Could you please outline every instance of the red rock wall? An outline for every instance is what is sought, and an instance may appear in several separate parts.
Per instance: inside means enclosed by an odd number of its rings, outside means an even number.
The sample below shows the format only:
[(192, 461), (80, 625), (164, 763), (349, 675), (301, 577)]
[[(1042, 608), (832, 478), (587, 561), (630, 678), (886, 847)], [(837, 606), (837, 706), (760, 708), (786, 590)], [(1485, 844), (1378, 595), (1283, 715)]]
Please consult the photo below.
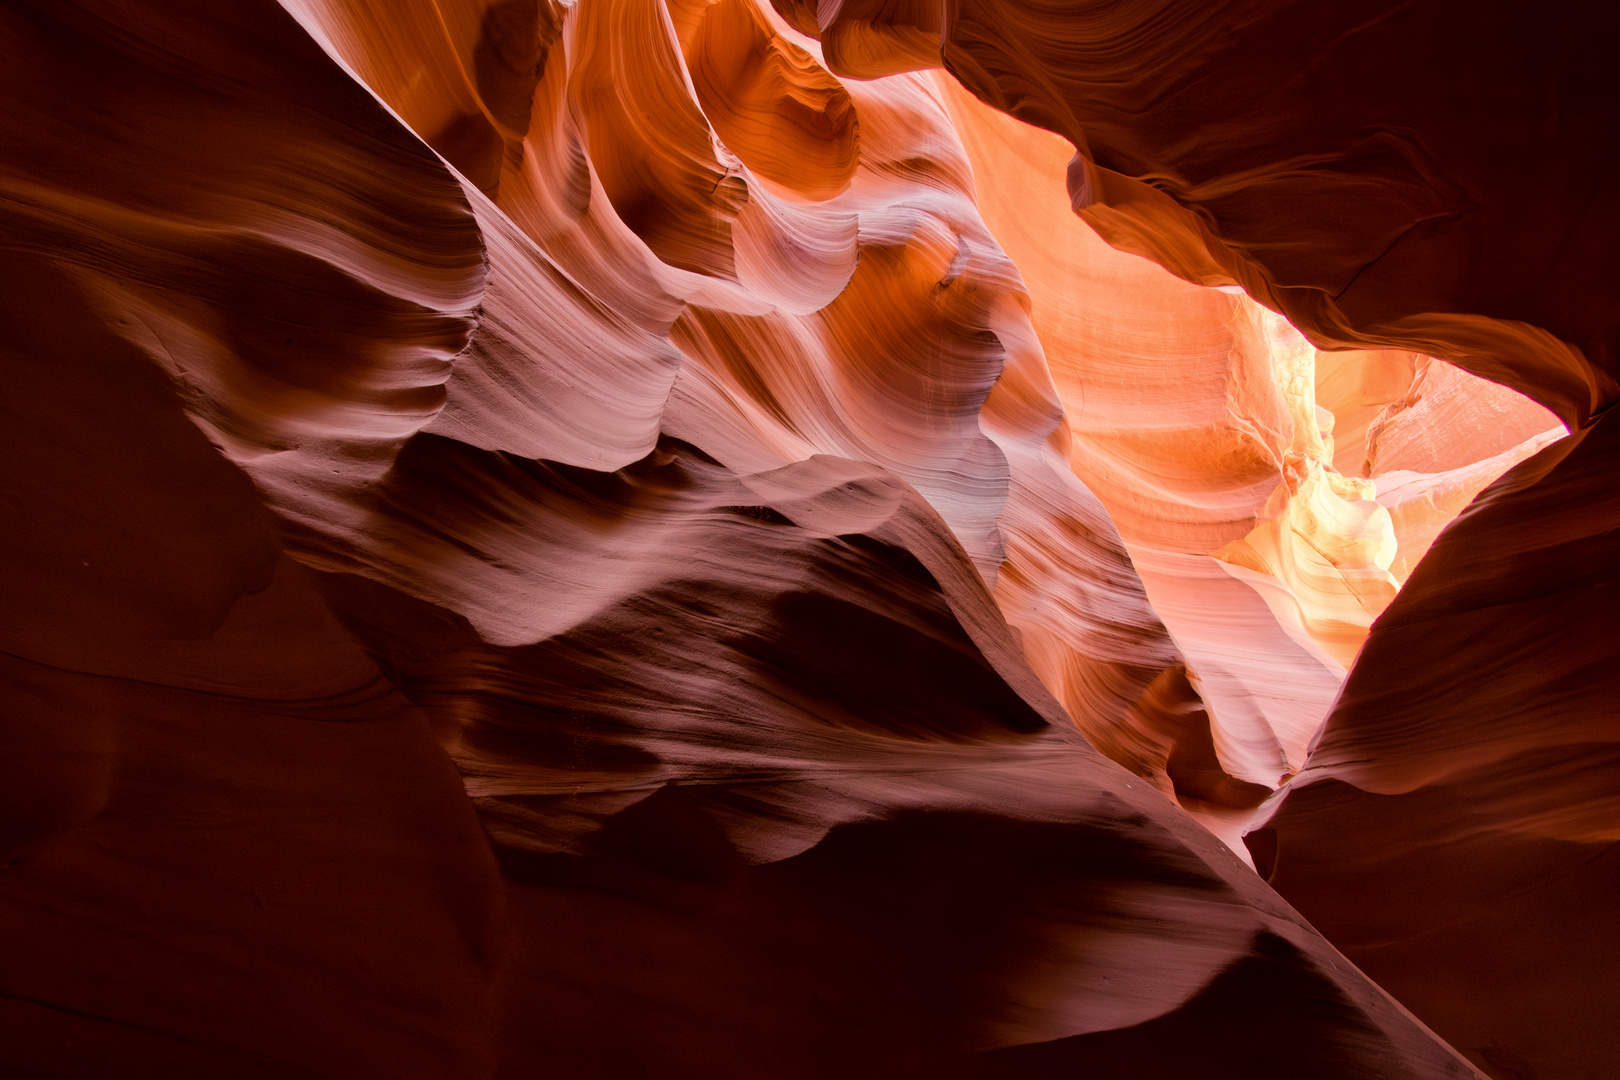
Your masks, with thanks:
[[(23, 1076), (964, 1076), (1455, 1077), (1478, 1064), (1497, 1075), (1601, 1075), (1613, 922), (1602, 905), (1612, 837), (1603, 707), (1615, 643), (1605, 621), (1604, 420), (1583, 426), (1615, 392), (1609, 158), (1597, 29), (1572, 14), (1489, 9), (1444, 51), (1434, 5), (1026, 8), (526, 0), (257, 0), (233, 4), (19, 3), (2, 12), (0, 232), (7, 575), (0, 579), (0, 1071)], [(1502, 81), (1492, 133), (1441, 101), (1484, 70)], [(984, 110), (930, 67), (942, 63), (979, 97), (1072, 139), (1083, 158)], [(1556, 443), (1550, 416), (1429, 356), (1522, 390), (1580, 429)], [(1394, 585), (1412, 577), (1367, 638), (1363, 579)], [(1234, 284), (1324, 345), (1390, 349), (1335, 363)], [(1016, 152), (1030, 165), (1022, 188), (994, 166)], [(1091, 229), (1194, 283), (1100, 245)], [(1444, 531), (1472, 493), (1532, 451)]]
[[(1613, 919), (1600, 914), (1612, 814), (1593, 832), (1588, 791), (1614, 786), (1601, 754), (1582, 754), (1577, 782), (1560, 731), (1605, 731), (1618, 643), (1588, 551), (1608, 527), (1586, 461), (1601, 458), (1601, 416), (1616, 398), (1616, 136), (1615, 13), (1601, 5), (1239, 3), (1042, 6), (979, 2), (889, 10), (851, 4), (813, 16), (784, 2), (781, 9), (855, 56), (854, 39), (887, 56), (891, 70), (941, 63), (984, 101), (1065, 136), (1079, 149), (1067, 182), (1076, 210), (1114, 244), (1150, 256), (1189, 281), (1239, 284), (1323, 345), (1415, 349), (1526, 393), (1578, 431), (1504, 477), (1412, 568), (1435, 532), (1422, 519), (1479, 491), (1464, 473), (1442, 482), (1395, 476), (1382, 501), (1406, 519), (1407, 542), (1396, 557), (1413, 584), (1373, 632), (1305, 774), (1256, 848), (1278, 884), (1402, 989), (1402, 997), (1496, 1076), (1604, 1076), (1614, 1071), (1614, 1049), (1592, 1033), (1598, 1012), (1611, 1010)], [(1588, 823), (1558, 846), (1520, 839), (1526, 828), (1504, 804)], [(1534, 430), (1496, 420), (1491, 437), (1529, 436), (1518, 450), (1536, 450)], [(929, 35), (930, 48), (908, 52), (892, 43), (915, 30)], [(1499, 762), (1490, 779), (1462, 780), (1486, 761)], [(1398, 763), (1407, 758), (1442, 765), (1436, 773)]]

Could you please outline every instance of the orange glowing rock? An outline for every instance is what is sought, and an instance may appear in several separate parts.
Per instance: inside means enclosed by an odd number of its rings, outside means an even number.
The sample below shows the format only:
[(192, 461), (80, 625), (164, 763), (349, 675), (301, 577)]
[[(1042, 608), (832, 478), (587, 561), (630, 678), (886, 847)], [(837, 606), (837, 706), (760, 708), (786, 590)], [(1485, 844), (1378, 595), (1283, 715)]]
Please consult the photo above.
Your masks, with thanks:
[[(1346, 40), (1335, 9), (1282, 34), (1272, 14), (1164, 3), (1035, 11), (1016, 2), (684, 0), (32, 0), (3, 10), (0, 351), (8, 392), (0, 604), (0, 1071), (22, 1075), (931, 1077), (968, 1080), (1059, 1074), (1455, 1078), (1470, 1068), (1252, 872), (1258, 865), (1360, 958), (1411, 929), (1442, 956), (1480, 947), (1504, 922), (1452, 918), (1473, 899), (1589, 921), (1615, 835), (1603, 784), (1578, 775), (1607, 754), (1602, 589), (1612, 577), (1607, 420), (1561, 438), (1613, 398), (1612, 318), (1554, 264), (1540, 292), (1456, 268), (1501, 223), (1499, 175), (1445, 178), (1450, 143), (1307, 108), (1295, 96), (1256, 117), (1253, 86)], [(1364, 959), (1460, 1039), (1504, 1032), (1506, 1060), (1573, 1062), (1489, 1001), (1446, 1002), (1416, 951)], [(1533, 1005), (1544, 1024), (1606, 958), (1601, 942)], [(1536, 659), (1480, 690), (1484, 636)], [(1401, 876), (1438, 850), (1429, 895), (1415, 900)], [(1567, 899), (1525, 869), (1572, 872), (1587, 891)], [(1551, 148), (1521, 182), (1534, 193), (1563, 159)], [(1541, 231), (1580, 253), (1602, 232)]]
[[(972, 160), (981, 213), (1016, 263), (1033, 300), (1033, 319), (1067, 412), (1075, 471), (1099, 496), (1117, 524), (1156, 609), (1188, 663), (1191, 684), (1178, 698), (1168, 682), (1143, 699), (1123, 726), (1081, 725), (1096, 744), (1135, 771), (1158, 780), (1206, 825), (1235, 843), (1264, 793), (1297, 771), (1367, 633), (1429, 543), (1480, 488), (1564, 430), (1549, 412), (1519, 395), (1431, 358), (1396, 352), (1317, 351), (1281, 319), (1238, 295), (1195, 287), (1103, 245), (1089, 226), (1066, 213), (1060, 199), (1072, 149), (1062, 140), (994, 113), (943, 79), (939, 82)], [(1205, 722), (1214, 748), (1203, 780), (1174, 779), (1174, 758)], [(1425, 418), (1416, 439), (1400, 438), (1417, 417)], [(1446, 457), (1412, 458), (1420, 444)]]

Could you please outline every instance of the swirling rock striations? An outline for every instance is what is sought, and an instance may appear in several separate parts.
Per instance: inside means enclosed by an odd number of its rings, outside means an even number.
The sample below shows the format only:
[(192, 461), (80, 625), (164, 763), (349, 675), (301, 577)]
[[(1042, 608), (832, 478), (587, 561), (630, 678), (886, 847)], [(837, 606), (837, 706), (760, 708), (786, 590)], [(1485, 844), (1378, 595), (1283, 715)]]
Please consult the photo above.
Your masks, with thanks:
[[(1400, 427), (1422, 428), (1419, 412), (1385, 406), (1362, 470), (1389, 469), (1378, 496), (1397, 524), (1396, 576), (1419, 575), (1367, 646), (1304, 778), (1258, 846), (1284, 894), (1294, 896), (1478, 1062), (1500, 1076), (1604, 1076), (1615, 1069), (1614, 1047), (1590, 1036), (1614, 1001), (1601, 972), (1612, 968), (1613, 919), (1594, 906), (1610, 844), (1586, 790), (1613, 785), (1603, 754), (1583, 754), (1578, 782), (1557, 731), (1603, 731), (1617, 644), (1583, 551), (1606, 528), (1591, 472), (1575, 462), (1601, 456), (1602, 427), (1584, 427), (1616, 398), (1616, 128), (1614, 69), (1598, 53), (1615, 35), (1612, 11), (1589, 5), (1487, 5), (1460, 18), (1449, 4), (1084, 5), (1063, 11), (989, 2), (904, 13), (894, 21), (938, 28), (939, 60), (984, 99), (1068, 137), (1080, 151), (1067, 184), (1077, 209), (1113, 242), (1151, 256), (1190, 281), (1238, 282), (1323, 343), (1416, 348), (1521, 390), (1582, 430), (1505, 478), (1436, 550), (1428, 572), (1412, 569), (1451, 507), (1463, 505), (1500, 461), (1436, 461), (1435, 441), (1403, 467)], [(1511, 462), (1558, 434), (1530, 413), (1492, 420), (1489, 442)], [(863, 10), (835, 11), (820, 32), (886, 41), (894, 30)], [(1522, 824), (1547, 814), (1587, 822), (1572, 834)], [(1432, 760), (1451, 759), (1438, 773), (1409, 772), (1400, 759)], [(1404, 396), (1428, 381), (1430, 369), (1386, 388)], [(1475, 416), (1494, 413), (1476, 392)], [(1496, 599), (1480, 589), (1499, 574)], [(1446, 610), (1444, 632), (1428, 612)]]
[[(1519, 918), (1600, 928), (1612, 832), (1600, 701), (1614, 642), (1601, 632), (1607, 420), (1559, 439), (1612, 397), (1614, 312), (1567, 284), (1605, 285), (1603, 200), (1549, 202), (1529, 240), (1500, 194), (1601, 193), (1613, 176), (1506, 114), (1507, 150), (1545, 154), (1533, 177), (1485, 172), (1472, 127), (1451, 125), (1426, 94), (1478, 58), (1424, 68), (1404, 98), (1369, 77), (1365, 49), (1427, 32), (1430, 6), (1369, 13), (1348, 32), (1293, 9), (758, 4), (752, 0), (248, 0), (235, 4), (24, 0), (0, 14), (2, 316), (7, 576), (0, 580), (0, 1062), (15, 1075), (603, 1077), (1464, 1076), (1472, 1069), (1425, 1021), (1498, 1074), (1601, 1068), (1604, 950), (1546, 930), (1550, 969), (1522, 1015), (1502, 1009), (1515, 954), (1481, 948)], [(1599, 122), (1578, 91), (1587, 42), (1565, 46), (1571, 70), (1538, 59), (1577, 28), (1557, 11), (1510, 72), (1550, 87), (1564, 136)], [(1368, 980), (1250, 869), (1255, 864), (1424, 1019)], [(944, 64), (980, 97), (1065, 135), (1084, 151), (990, 110), (933, 67)], [(1504, 648), (1519, 661), (1497, 686), (1467, 675)], [(1513, 273), (1471, 274), (1457, 253), (1485, 246)], [(1318, 124), (1300, 110), (1343, 80), (1344, 106)], [(1504, 17), (1475, 36), (1499, 53), (1518, 24)], [(1528, 392), (1545, 410), (1434, 356)]]
[[(1415, 581), (1368, 643), (1303, 779), (1253, 846), (1276, 885), (1475, 1061), (1498, 1076), (1607, 1076), (1616, 1066), (1614, 1046), (1591, 1035), (1615, 1004), (1609, 982), (1616, 923), (1597, 901), (1612, 843), (1598, 827), (1544, 842), (1540, 814), (1608, 821), (1585, 792), (1614, 786), (1604, 754), (1581, 754), (1578, 781), (1561, 730), (1605, 731), (1618, 642), (1602, 604), (1601, 573), (1576, 556), (1606, 529), (1593, 473), (1576, 462), (1600, 455), (1602, 425), (1586, 426), (1615, 401), (1617, 184), (1614, 67), (1593, 51), (1614, 37), (1613, 12), (1589, 5), (1488, 5), (1460, 19), (1448, 4), (1235, 5), (1083, 5), (1062, 13), (1014, 4), (960, 4), (938, 17), (941, 62), (984, 99), (1068, 137), (1080, 151), (1067, 180), (1077, 210), (1115, 244), (1149, 255), (1189, 281), (1238, 282), (1324, 345), (1383, 346), (1369, 359), (1318, 357), (1318, 403), (1334, 414), (1340, 475), (1384, 473), (1376, 488), (1398, 534), (1391, 573)], [(1456, 439), (1402, 438), (1442, 415), (1459, 374), (1388, 347), (1436, 355), (1528, 394), (1579, 430), (1568, 444), (1537, 414), (1478, 387), (1448, 420)], [(1538, 450), (1459, 523), (1425, 569), (1413, 569), (1453, 509), (1463, 507), (1501, 467)], [(1406, 772), (1407, 759), (1451, 759), (1438, 773)], [(1480, 588), (1499, 574), (1495, 601)], [(1444, 631), (1426, 612), (1445, 609)]]
[(1272, 881), (1363, 967), (1498, 1075), (1602, 1076), (1620, 1053), (1603, 1018), (1612, 1007), (1617, 938), (1607, 898), (1615, 889), (1615, 734), (1611, 708), (1615, 641), (1606, 587), (1614, 575), (1615, 498), (1608, 478), (1616, 454), (1613, 418), (1604, 419), (1540, 451), (1496, 482), (1438, 540), (1372, 634), (1303, 774), (1266, 828), (1251, 838)]
[[(1185, 658), (1192, 683), (1173, 671), (1121, 729), (1087, 734), (1115, 759), (1168, 787), (1208, 825), (1235, 839), (1264, 795), (1298, 769), (1369, 627), (1433, 537), (1481, 487), (1564, 430), (1549, 412), (1511, 391), (1433, 359), (1408, 353), (1315, 351), (1282, 321), (1240, 296), (1195, 287), (1106, 245), (1064, 206), (1065, 173), (1073, 150), (1064, 140), (991, 111), (944, 78), (939, 81), (973, 163), (979, 207), (1017, 266), (1033, 300), (1033, 319), (1067, 412), (1073, 470), (1097, 493), (1118, 526), (1151, 599)], [(1170, 759), (1194, 752), (1182, 739), (1193, 732), (1205, 744), (1207, 792)]]
[[(984, 0), (914, 20), (937, 25), (943, 64), (985, 100), (1068, 137), (1082, 151), (1069, 183), (1076, 206), (1105, 233), (1197, 280), (1235, 279), (1324, 343), (1370, 342), (1422, 350), (1519, 389), (1577, 425), (1614, 398), (1620, 325), (1611, 242), (1620, 228), (1614, 201), (1616, 75), (1602, 53), (1617, 31), (1613, 10), (1575, 2), (1532, 8), (1506, 0), (1479, 8), (1463, 19), (1444, 1), (1348, 3), (1322, 13), (1315, 5), (1234, 0), (1212, 5), (1170, 0), (1134, 5), (1086, 3), (1055, 16), (1041, 5)], [(864, 13), (846, 6), (834, 15), (835, 27), (860, 22)]]

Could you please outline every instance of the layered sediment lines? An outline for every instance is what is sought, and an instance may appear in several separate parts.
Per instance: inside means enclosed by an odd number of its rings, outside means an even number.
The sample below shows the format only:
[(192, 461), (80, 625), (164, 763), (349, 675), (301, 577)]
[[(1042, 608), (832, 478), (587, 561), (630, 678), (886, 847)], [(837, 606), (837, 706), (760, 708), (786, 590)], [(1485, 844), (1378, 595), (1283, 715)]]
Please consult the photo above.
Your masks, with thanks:
[(1616, 450), (1612, 416), (1547, 447), (1496, 482), (1440, 537), (1372, 634), (1308, 764), (1268, 827), (1250, 839), (1272, 881), (1363, 967), (1489, 1068), (1501, 1075), (1601, 1076), (1618, 1053), (1606, 1022), (1617, 940), (1606, 898), (1615, 888), (1614, 724), (1612, 702), (1615, 638), (1607, 593), (1614, 574), (1615, 499), (1609, 478)]
[[(1613, 728), (1597, 699), (1611, 696), (1617, 642), (1587, 550), (1608, 528), (1588, 463), (1601, 459), (1606, 420), (1590, 423), (1615, 401), (1616, 265), (1615, 70), (1593, 50), (1614, 36), (1613, 13), (1571, 3), (1542, 10), (1492, 4), (1459, 21), (1447, 4), (1353, 5), (1327, 12), (1304, 5), (1081, 5), (1062, 14), (1010, 3), (910, 10), (879, 24), (864, 8), (840, 9), (820, 32), (879, 45), (909, 26), (931, 31), (941, 62), (984, 100), (1066, 136), (1079, 151), (1067, 181), (1076, 210), (1112, 241), (1199, 283), (1238, 282), (1323, 345), (1355, 344), (1418, 350), (1525, 392), (1579, 431), (1518, 466), (1437, 542), (1428, 514), (1477, 490), (1467, 470), (1439, 482), (1435, 448), (1402, 468), (1404, 406), (1385, 413), (1391, 432), (1369, 432), (1362, 474), (1389, 469), (1379, 500), (1405, 528), (1391, 570), (1416, 576), (1368, 642), (1306, 772), (1255, 847), (1277, 882), (1426, 1017), (1495, 1076), (1601, 1076), (1614, 1069), (1613, 1047), (1583, 1036), (1614, 1003), (1599, 972), (1612, 965), (1613, 917), (1594, 907), (1611, 853), (1613, 815), (1584, 792), (1613, 786), (1613, 770), (1588, 746), (1575, 782), (1567, 746)], [(1491, 422), (1485, 448), (1517, 458), (1558, 433), (1509, 418)], [(1409, 396), (1445, 368), (1406, 376), (1385, 360)], [(1425, 395), (1440, 412), (1447, 395), (1438, 383)], [(1526, 925), (1549, 929), (1521, 950)], [(1414, 557), (1433, 541), (1432, 558), (1414, 571)]]
[[(1150, 257), (1189, 282), (1241, 286), (1323, 346), (1377, 349), (1364, 368), (1366, 394), (1344, 394), (1342, 375), (1328, 370), (1319, 398), (1368, 472), (1380, 466), (1371, 405), (1391, 423), (1380, 501), (1402, 527), (1390, 572), (1414, 581), (1419, 599), (1394, 601), (1389, 618), (1439, 602), (1455, 617), (1444, 645), (1416, 630), (1372, 634), (1336, 712), (1305, 775), (1322, 779), (1283, 800), (1278, 829), (1255, 840), (1263, 868), (1276, 853), (1280, 889), (1320, 908), (1323, 924), (1376, 930), (1354, 940), (1400, 978), (1405, 998), (1495, 1076), (1604, 1076), (1615, 1068), (1612, 1048), (1575, 1035), (1614, 1000), (1598, 976), (1616, 935), (1613, 917), (1591, 906), (1610, 847), (1597, 833), (1572, 846), (1526, 854), (1503, 802), (1532, 806), (1573, 784), (1560, 753), (1505, 731), (1609, 729), (1599, 698), (1612, 695), (1617, 643), (1592, 580), (1567, 581), (1572, 551), (1597, 542), (1602, 514), (1578, 464), (1616, 397), (1617, 267), (1615, 70), (1598, 45), (1615, 37), (1614, 12), (1580, 4), (1484, 6), (1462, 19), (1445, 3), (1387, 4), (1085, 4), (1056, 11), (1014, 3), (815, 9), (783, 1), (782, 14), (830, 43), (829, 64), (852, 74), (943, 65), (982, 100), (1064, 136), (1077, 150), (1065, 182), (1075, 210), (1113, 244)], [(1443, 413), (1445, 372), (1399, 354), (1434, 356), (1525, 393), (1576, 431), (1565, 443), (1531, 414), (1489, 422), (1491, 455), (1441, 481), (1432, 449), (1419, 469), (1401, 468), (1400, 426), (1425, 426), (1400, 403), (1437, 375), (1429, 400)], [(1443, 828), (1412, 842), (1415, 807), (1394, 804), (1432, 785), (1392, 788), (1355, 769), (1329, 783), (1348, 762), (1424, 759), (1424, 745), (1444, 745), (1463, 776), (1476, 759), (1502, 762), (1487, 787), (1433, 788), (1439, 820), (1472, 822), (1468, 852), (1443, 872), (1422, 874), (1390, 852), (1429, 852), (1458, 838)], [(1499, 452), (1510, 460), (1540, 451), (1483, 496), (1493, 511), (1464, 515), (1450, 558), (1489, 562), (1504, 548), (1500, 587), (1517, 600), (1486, 603), (1469, 574), (1413, 569), (1448, 507), (1464, 503)], [(1450, 932), (1402, 930), (1417, 911), (1447, 911)], [(1550, 929), (1535, 950), (1506, 947), (1530, 920)], [(1469, 710), (1434, 709), (1431, 687), (1454, 687)], [(1513, 622), (1518, 601), (1545, 605), (1547, 622)], [(1597, 787), (1614, 786), (1601, 754), (1584, 760)], [(1548, 514), (1542, 540), (1521, 543), (1529, 519)], [(1517, 1006), (1524, 986), (1536, 987), (1535, 1021)], [(1558, 514), (1528, 492), (1568, 495)], [(1294, 821), (1291, 856), (1271, 848)], [(1344, 812), (1310, 813), (1323, 800), (1343, 802)], [(1172, 714), (1186, 693), (1161, 686)], [(1533, 655), (1522, 637), (1540, 625)]]
[[(1491, 4), (1461, 22), (1447, 3), (1360, 3), (1324, 14), (1302, 3), (1265, 4), (1234, 0), (1212, 5), (1173, 0), (1127, 6), (1088, 2), (1057, 17), (1037, 5), (989, 1), (893, 21), (935, 26), (943, 64), (984, 100), (1070, 139), (1082, 151), (1069, 183), (1076, 208), (1110, 237), (1197, 281), (1231, 277), (1323, 343), (1375, 342), (1435, 354), (1525, 393), (1576, 425), (1614, 399), (1620, 321), (1609, 241), (1620, 228), (1613, 192), (1615, 75), (1598, 45), (1615, 35), (1614, 13), (1574, 3), (1533, 11), (1514, 3)], [(863, 11), (845, 6), (834, 26), (861, 23)], [(1503, 160), (1535, 164), (1521, 171), (1501, 168)]]
[(1299, 768), (1369, 628), (1437, 533), (1486, 484), (1565, 430), (1548, 411), (1512, 391), (1434, 359), (1404, 352), (1320, 351), (1243, 295), (1195, 286), (1108, 246), (1063, 203), (1065, 176), (1073, 150), (1065, 140), (987, 109), (944, 75), (937, 78), (974, 167), (979, 208), (1030, 290), (1035, 326), (1066, 409), (1074, 471), (1100, 498), (1118, 527), (1156, 609), (1186, 660), (1192, 686), (1180, 691), (1182, 719), (1170, 721), (1150, 696), (1114, 736), (1092, 735), (1111, 756), (1163, 784), (1178, 742), (1165, 731), (1207, 724), (1216, 756), (1208, 792), (1190, 778), (1174, 785), (1180, 801), (1218, 831), (1235, 837), (1261, 799)]
[[(1607, 961), (1553, 933), (1558, 967), (1523, 1018), (1501, 1016), (1512, 959), (1480, 947), (1521, 916), (1598, 927), (1613, 808), (1576, 767), (1603, 758), (1604, 426), (1563, 434), (1550, 413), (1431, 355), (1518, 388), (1578, 425), (1614, 390), (1611, 311), (1572, 298), (1559, 260), (1498, 279), (1425, 273), (1509, 229), (1470, 148), (1334, 121), (1302, 143), (1300, 112), (1227, 108), (1241, 87), (1150, 102), (1134, 87), (1167, 71), (1198, 81), (1212, 17), (1168, 8), (1165, 40), (1113, 57), (1119, 13), (627, 0), (248, 0), (230, 5), (81, 0), (3, 11), (0, 348), (7, 369), (4, 576), (0, 581), (0, 1062), (19, 1075), (962, 1077), (1068, 1074), (1442, 1078), (1470, 1074), (1448, 1037), (1490, 1070), (1589, 1068), (1613, 1051), (1546, 1033), (1600, 1022), (1606, 995), (1566, 1008)], [(1252, 872), (1254, 862), (1420, 1014), (1409, 1014)], [(1550, 232), (1578, 262), (1609, 219), (1596, 201)], [(1468, 949), (1500, 967), (1451, 998), (1437, 975)], [(987, 109), (934, 71), (942, 62), (981, 97), (1069, 137), (1085, 154)], [(1523, 191), (1600, 183), (1558, 155)], [(1504, 648), (1521, 663), (1498, 691), (1465, 676)], [(1274, 11), (1236, 20), (1253, 49), (1294, 25)], [(1347, 191), (1366, 196), (1365, 235), (1328, 219)], [(1290, 54), (1274, 89), (1318, 85)], [(1414, 798), (1431, 832), (1395, 837)], [(1360, 39), (1330, 69), (1357, 80)]]

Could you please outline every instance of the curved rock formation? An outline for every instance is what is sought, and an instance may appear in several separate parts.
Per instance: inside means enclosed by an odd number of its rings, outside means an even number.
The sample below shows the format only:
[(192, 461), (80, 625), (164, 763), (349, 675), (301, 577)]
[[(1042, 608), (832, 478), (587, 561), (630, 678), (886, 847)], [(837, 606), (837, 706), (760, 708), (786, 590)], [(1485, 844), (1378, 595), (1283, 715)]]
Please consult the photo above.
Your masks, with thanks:
[[(1196, 690), (1175, 691), (1195, 715), (1209, 712), (1222, 794), (1213, 806), (1181, 784), (1177, 796), (1222, 835), (1235, 837), (1260, 799), (1300, 765), (1369, 627), (1436, 534), (1481, 487), (1564, 430), (1549, 412), (1522, 397), (1437, 360), (1405, 353), (1315, 351), (1281, 320), (1242, 297), (1195, 287), (1105, 245), (1062, 201), (1071, 148), (1064, 140), (989, 110), (943, 77), (939, 83), (974, 165), (979, 207), (1018, 267), (1033, 299), (1033, 319), (1067, 410), (1073, 467), (1116, 521), (1151, 599), (1186, 659)], [(1164, 781), (1172, 746), (1160, 707), (1147, 700), (1127, 736), (1098, 744), (1131, 768)]]
[[(1039, 5), (985, 1), (935, 17), (944, 65), (989, 102), (1068, 137), (1083, 152), (1069, 185), (1077, 207), (1105, 232), (1197, 279), (1229, 276), (1323, 342), (1366, 342), (1416, 348), (1515, 387), (1577, 425), (1614, 398), (1620, 320), (1607, 244), (1620, 228), (1613, 207), (1615, 73), (1602, 56), (1616, 29), (1614, 12), (1579, 3), (1531, 9), (1509, 2), (1488, 4), (1460, 22), (1445, 3), (1355, 3), (1324, 14), (1305, 4), (1233, 0), (1213, 5), (1171, 0), (1127, 7), (1089, 2), (1055, 19)], [(861, 22), (859, 12), (839, 9), (837, 24)], [(1535, 163), (1534, 169), (1504, 169), (1503, 162)]]
[[(1602, 928), (1612, 829), (1603, 748), (1606, 418), (1565, 439), (1552, 414), (1437, 358), (1520, 389), (1577, 426), (1614, 395), (1614, 310), (1567, 285), (1611, 221), (1601, 199), (1553, 202), (1525, 242), (1470, 129), (1448, 126), (1432, 95), (1476, 55), (1372, 86), (1366, 50), (1429, 32), (1430, 5), (1308, 18), (1294, 5), (1018, 7), (675, 0), (242, 0), (26, 0), (0, 12), (1, 263), (9, 574), (0, 580), (0, 1071), (23, 1076), (637, 1077), (1470, 1076), (1449, 1038), (1496, 1075), (1603, 1069), (1606, 952), (1549, 929), (1550, 974), (1516, 1017), (1500, 993), (1520, 960), (1482, 947), (1519, 919)], [(1563, 139), (1599, 123), (1577, 91), (1592, 44), (1555, 10), (1511, 73), (1550, 88)], [(1545, 162), (1514, 191), (1602, 194), (1614, 174), (1531, 131), (1515, 98), (1502, 145)], [(1073, 140), (1018, 126), (928, 67), (944, 65), (978, 96)], [(1507, 16), (1474, 34), (1489, 60), (1519, 31)], [(1497, 277), (1457, 265), (1503, 236)], [(1500, 654), (1518, 661), (1493, 682), (1476, 669)], [(1346, 961), (1343, 945), (1422, 1019)], [(1252, 871), (1302, 904), (1325, 938)]]
[(1615, 884), (1614, 737), (1610, 689), (1615, 643), (1604, 585), (1613, 577), (1614, 496), (1608, 490), (1615, 443), (1612, 418), (1547, 447), (1492, 485), (1436, 543), (1374, 632), (1308, 764), (1266, 829), (1253, 839), (1272, 881), (1370, 973), (1498, 1075), (1601, 1076), (1620, 1053), (1605, 1023), (1617, 940), (1606, 901)]
[[(1303, 5), (1085, 8), (1058, 20), (1010, 5), (955, 9), (941, 24), (944, 63), (984, 98), (1068, 136), (1082, 152), (1068, 176), (1077, 209), (1111, 239), (1199, 282), (1238, 281), (1324, 343), (1415, 346), (1520, 389), (1577, 425), (1614, 401), (1614, 261), (1600, 251), (1620, 233), (1600, 193), (1615, 184), (1613, 68), (1591, 52), (1611, 15), (1575, 4), (1536, 13), (1496, 6), (1457, 26), (1437, 3), (1305, 12)], [(1473, 383), (1470, 407), (1446, 417), (1453, 440), (1410, 439), (1466, 380), (1436, 362), (1390, 353), (1319, 355), (1318, 403), (1334, 414), (1342, 475), (1388, 470), (1377, 490), (1398, 533), (1392, 572), (1406, 578), (1445, 521), (1505, 465), (1540, 450), (1456, 527), (1439, 565), (1458, 558), (1481, 572), (1432, 569), (1391, 610), (1388, 630), (1375, 630), (1316, 753), (1270, 828), (1250, 839), (1264, 871), (1360, 960), (1495, 1076), (1603, 1076), (1614, 1069), (1614, 1048), (1587, 1035), (1614, 1002), (1601, 973), (1612, 966), (1613, 919), (1596, 908), (1611, 839), (1589, 828), (1550, 846), (1525, 846), (1518, 810), (1609, 823), (1582, 792), (1613, 785), (1602, 755), (1582, 754), (1580, 783), (1555, 731), (1599, 730), (1616, 654), (1592, 575), (1570, 569), (1573, 548), (1602, 535), (1600, 502), (1547, 419)], [(1408, 757), (1448, 760), (1435, 779), (1386, 780)], [(1538, 168), (1528, 191), (1495, 166), (1514, 147)], [(1152, 48), (1126, 48), (1148, 19), (1169, 30)], [(1445, 634), (1415, 613), (1438, 603), (1449, 613)], [(1516, 474), (1569, 501), (1530, 501)], [(1465, 96), (1501, 104), (1464, 117), (1453, 106)], [(1476, 585), (1494, 574), (1508, 601), (1487, 601)], [(1544, 540), (1521, 541), (1524, 523), (1546, 516)], [(1475, 760), (1498, 762), (1493, 772), (1467, 781)], [(1514, 603), (1539, 603), (1542, 622)], [(1178, 619), (1154, 596), (1173, 631)], [(1550, 929), (1527, 941), (1527, 924)]]

